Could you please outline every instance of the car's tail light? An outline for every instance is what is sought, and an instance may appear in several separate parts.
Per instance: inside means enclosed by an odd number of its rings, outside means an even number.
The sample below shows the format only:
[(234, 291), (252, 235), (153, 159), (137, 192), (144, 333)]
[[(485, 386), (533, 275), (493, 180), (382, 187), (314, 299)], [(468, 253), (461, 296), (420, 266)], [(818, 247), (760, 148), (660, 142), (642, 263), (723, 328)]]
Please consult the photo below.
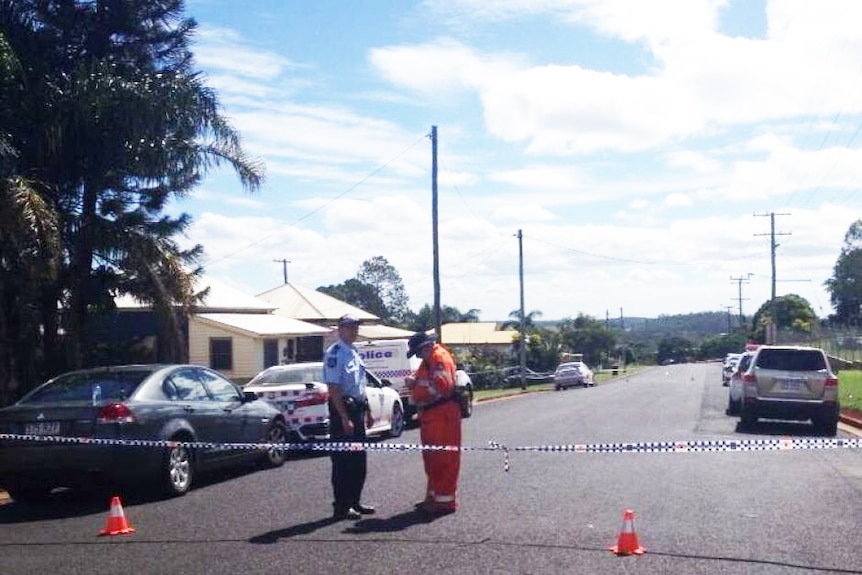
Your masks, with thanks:
[(123, 423), (135, 423), (135, 417), (129, 407), (122, 403), (110, 403), (100, 407), (97, 413), (97, 424)]
[(296, 407), (306, 407), (325, 404), (329, 400), (329, 395), (328, 391), (316, 391), (295, 402)]
[(757, 384), (757, 379), (756, 375), (747, 373), (742, 375), (742, 379), (743, 383), (753, 384)]
[(838, 387), (838, 378), (834, 377), (829, 377), (824, 380), (824, 387)]

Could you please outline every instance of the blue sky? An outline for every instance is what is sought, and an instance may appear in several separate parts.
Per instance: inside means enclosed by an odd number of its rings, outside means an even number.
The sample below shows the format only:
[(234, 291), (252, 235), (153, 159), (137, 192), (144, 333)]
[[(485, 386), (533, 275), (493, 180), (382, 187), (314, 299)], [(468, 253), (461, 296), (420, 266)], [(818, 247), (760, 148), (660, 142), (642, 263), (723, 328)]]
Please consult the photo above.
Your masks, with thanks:
[(437, 125), (441, 301), (462, 310), (479, 309), (482, 321), (503, 320), (519, 306), (518, 229), (523, 233), (526, 310), (541, 310), (543, 318), (645, 316), (739, 309), (741, 288), (743, 313), (752, 315), (771, 293), (770, 212), (775, 215), (777, 294), (796, 293), (806, 298), (821, 318), (833, 311), (822, 283), (830, 277), (848, 227), (861, 216), (859, 187), (862, 182), (862, 26), (862, 3), (851, 0), (505, 0), (343, 1), (255, 0), (187, 0), (186, 12), (200, 24), (193, 50), (207, 84), (217, 91), (225, 115), (242, 135), (247, 152), (264, 160), (268, 179), (258, 194), (247, 194), (229, 170), (214, 170), (194, 193), (171, 207), (195, 217), (187, 241), (204, 245), (206, 273), (255, 295), (283, 283), (282, 259), (288, 259), (288, 280), (312, 288), (344, 282), (372, 257), (383, 256), (400, 272), (414, 311), (433, 301), (430, 126)]

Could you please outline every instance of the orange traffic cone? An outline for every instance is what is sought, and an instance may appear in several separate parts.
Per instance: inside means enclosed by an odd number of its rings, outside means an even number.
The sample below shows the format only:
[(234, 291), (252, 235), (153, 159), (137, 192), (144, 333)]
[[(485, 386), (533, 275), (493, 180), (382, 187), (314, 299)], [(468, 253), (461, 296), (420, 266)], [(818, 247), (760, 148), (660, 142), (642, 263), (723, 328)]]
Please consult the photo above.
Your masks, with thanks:
[(113, 496), (111, 502), (109, 516), (105, 526), (99, 533), (100, 536), (109, 535), (122, 535), (134, 533), (137, 531), (130, 526), (125, 516), (120, 500), (119, 496)]
[(634, 512), (630, 509), (625, 509), (623, 519), (623, 525), (618, 537), (618, 544), (608, 549), (618, 555), (641, 555), (645, 553), (645, 548), (639, 545), (637, 536), (634, 527)]

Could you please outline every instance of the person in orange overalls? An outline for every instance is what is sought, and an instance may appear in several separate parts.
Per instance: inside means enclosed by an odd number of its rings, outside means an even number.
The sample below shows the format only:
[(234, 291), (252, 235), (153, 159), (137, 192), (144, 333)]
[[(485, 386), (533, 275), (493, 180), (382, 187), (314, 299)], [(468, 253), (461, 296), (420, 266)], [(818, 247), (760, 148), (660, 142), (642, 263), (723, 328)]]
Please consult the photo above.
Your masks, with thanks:
[(427, 483), (425, 500), (416, 505), (421, 511), (436, 515), (452, 513), (457, 510), (457, 485), (460, 466), (461, 426), (461, 410), (456, 391), (456, 367), (454, 359), (448, 350), (436, 341), (436, 335), (418, 332), (408, 340), (408, 357), (416, 355), (422, 359), (420, 366), (412, 375), (404, 378), (411, 393), (411, 399), (419, 410), (420, 438), (422, 445), (452, 446), (458, 448), (451, 451), (423, 450), (422, 454)]

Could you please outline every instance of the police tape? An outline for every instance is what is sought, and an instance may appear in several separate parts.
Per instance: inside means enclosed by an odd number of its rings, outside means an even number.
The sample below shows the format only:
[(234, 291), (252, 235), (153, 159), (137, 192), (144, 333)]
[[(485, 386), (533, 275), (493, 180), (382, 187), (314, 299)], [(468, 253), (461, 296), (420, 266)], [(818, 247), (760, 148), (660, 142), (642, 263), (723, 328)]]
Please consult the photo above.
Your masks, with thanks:
[(697, 440), (615, 443), (575, 444), (553, 444), (526, 446), (510, 446), (491, 440), (487, 446), (467, 446), (366, 442), (340, 442), (336, 441), (283, 443), (228, 443), (212, 442), (80, 437), (10, 434), (0, 433), (0, 441), (7, 441), (162, 448), (180, 446), (196, 449), (311, 451), (370, 451), (393, 452), (426, 451), (492, 451), (591, 454), (628, 453), (682, 453), (770, 451), (829, 449), (862, 449), (862, 438), (796, 438), (788, 437), (763, 439), (711, 440)]
[(0, 440), (47, 443), (158, 448), (173, 448), (181, 446), (191, 449), (318, 452), (414, 452), (419, 451), (442, 452), (497, 451), (504, 453), (503, 469), (507, 473), (510, 469), (510, 452), (566, 453), (583, 454), (638, 453), (684, 453), (774, 451), (825, 449), (862, 449), (862, 439), (828, 438), (788, 438), (725, 440), (710, 440), (616, 443), (539, 445), (531, 446), (507, 446), (491, 439), (486, 447), (368, 442), (339, 442), (335, 441), (288, 443), (227, 443), (80, 437), (9, 434), (0, 434)]

